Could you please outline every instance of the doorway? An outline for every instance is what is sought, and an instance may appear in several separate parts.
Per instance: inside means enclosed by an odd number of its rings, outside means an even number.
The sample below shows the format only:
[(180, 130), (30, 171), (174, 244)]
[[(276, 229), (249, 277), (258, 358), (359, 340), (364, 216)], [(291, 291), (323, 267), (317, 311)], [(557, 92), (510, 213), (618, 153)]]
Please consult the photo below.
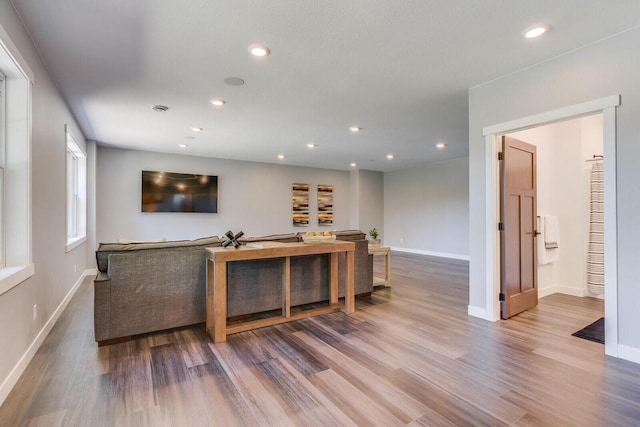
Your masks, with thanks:
[[(509, 235), (524, 244), (528, 243), (531, 247), (518, 267), (513, 261), (508, 263), (502, 262), (503, 275), (505, 271), (526, 273), (526, 269), (519, 266), (534, 265), (536, 294), (541, 298), (554, 293), (583, 297), (603, 298), (603, 287), (593, 284), (603, 282), (602, 259), (602, 219), (600, 214), (592, 214), (591, 207), (603, 205), (591, 201), (591, 177), (593, 168), (599, 169), (603, 164), (603, 116), (599, 114), (558, 122), (508, 134), (504, 138), (513, 139), (531, 144), (535, 150), (536, 162), (534, 173), (536, 206), (537, 215), (533, 213), (533, 220), (528, 220), (521, 236), (514, 236), (514, 230), (506, 227), (502, 234), (503, 241)], [(512, 302), (508, 298), (503, 304), (502, 319), (534, 306), (535, 300), (525, 307), (512, 310), (506, 317), (504, 311)], [(598, 191), (593, 195), (597, 200), (602, 196), (598, 183), (593, 182)], [(510, 159), (503, 154), (502, 170)], [(517, 173), (522, 174), (526, 168), (517, 166)], [(503, 205), (503, 221), (509, 217), (504, 214), (505, 206)], [(503, 278), (503, 295), (506, 293)]]
[(499, 320), (500, 267), (500, 250), (498, 225), (500, 208), (499, 175), (497, 171), (498, 153), (498, 136), (543, 125), (599, 113), (603, 114), (603, 156), (610, 161), (604, 163), (604, 181), (605, 229), (604, 244), (606, 249), (604, 262), (605, 282), (605, 354), (618, 358), (617, 258), (616, 181), (616, 107), (620, 105), (620, 95), (607, 97), (487, 127), (483, 129), (486, 147), (485, 169), (486, 197), (485, 235), (487, 244), (486, 271), (487, 286), (485, 288), (486, 305), (488, 314), (495, 320)]

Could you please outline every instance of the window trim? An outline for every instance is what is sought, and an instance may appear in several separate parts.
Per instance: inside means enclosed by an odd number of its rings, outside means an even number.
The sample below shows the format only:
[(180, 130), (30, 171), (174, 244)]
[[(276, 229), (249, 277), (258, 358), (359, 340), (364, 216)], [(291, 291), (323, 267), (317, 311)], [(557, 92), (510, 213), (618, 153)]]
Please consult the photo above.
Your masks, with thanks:
[(67, 243), (65, 246), (65, 252), (69, 252), (76, 248), (88, 240), (86, 235), (83, 236), (80, 236), (68, 239), (67, 238)]
[(0, 71), (0, 270), (4, 269), (6, 264), (5, 251), (5, 241), (6, 237), (5, 230), (4, 197), (5, 191), (4, 182), (6, 139), (6, 91), (5, 86), (6, 78)]
[[(79, 246), (87, 240), (86, 226), (87, 222), (86, 212), (87, 206), (87, 199), (86, 195), (87, 191), (87, 155), (83, 148), (77, 143), (73, 133), (69, 125), (65, 125), (65, 165), (66, 177), (65, 181), (66, 187), (66, 237), (65, 252), (69, 252)], [(72, 163), (70, 171), (70, 160)]]
[(31, 262), (30, 264), (13, 267), (6, 267), (0, 268), (0, 295), (1, 295), (23, 282), (35, 274), (35, 265)]
[[(2, 26), (0, 24), (0, 66), (5, 76), (4, 83), (5, 87), (4, 108), (5, 123), (4, 132), (4, 160), (3, 217), (4, 267), (0, 268), (0, 296), (35, 274), (35, 267), (32, 261), (32, 204), (31, 200), (32, 164), (31, 150), (32, 140), (32, 86), (35, 81), (34, 74)], [(6, 146), (11, 145), (11, 157), (7, 156)], [(16, 170), (22, 171), (16, 175)], [(12, 184), (7, 186), (7, 181)], [(10, 229), (6, 224), (11, 224)]]

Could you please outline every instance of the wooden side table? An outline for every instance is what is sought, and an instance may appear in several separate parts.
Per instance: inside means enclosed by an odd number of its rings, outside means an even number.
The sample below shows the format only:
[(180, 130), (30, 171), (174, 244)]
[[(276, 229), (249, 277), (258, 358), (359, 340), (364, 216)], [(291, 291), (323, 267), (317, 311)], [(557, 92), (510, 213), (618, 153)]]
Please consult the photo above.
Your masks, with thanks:
[(384, 279), (374, 276), (373, 281), (373, 286), (383, 285), (386, 287), (391, 287), (391, 251), (390, 247), (377, 244), (369, 244), (368, 249), (368, 253), (374, 256), (379, 255), (383, 255), (386, 257), (385, 274)]

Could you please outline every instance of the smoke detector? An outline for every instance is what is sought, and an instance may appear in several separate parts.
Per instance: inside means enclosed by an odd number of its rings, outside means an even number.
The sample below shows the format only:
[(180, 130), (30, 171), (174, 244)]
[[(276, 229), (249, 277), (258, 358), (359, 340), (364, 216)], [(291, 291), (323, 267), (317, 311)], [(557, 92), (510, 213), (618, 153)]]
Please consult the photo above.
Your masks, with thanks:
[(245, 84), (245, 82), (242, 78), (236, 77), (228, 77), (224, 79), (224, 81), (225, 83), (232, 86), (241, 86)]

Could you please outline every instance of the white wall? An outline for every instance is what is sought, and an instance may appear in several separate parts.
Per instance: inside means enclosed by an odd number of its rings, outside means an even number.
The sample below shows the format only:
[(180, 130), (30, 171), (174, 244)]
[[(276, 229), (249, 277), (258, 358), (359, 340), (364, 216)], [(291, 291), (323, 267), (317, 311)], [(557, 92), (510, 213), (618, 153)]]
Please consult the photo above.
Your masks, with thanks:
[(350, 172), (350, 228), (355, 229), (359, 229), (368, 235), (369, 231), (375, 227), (378, 231), (378, 238), (384, 240), (384, 210), (383, 206), (384, 202), (383, 194), (384, 188), (384, 175), (382, 172), (365, 170), (355, 170)]
[[(8, 0), (0, 0), (0, 24), (36, 76), (32, 89), (32, 182), (32, 251), (35, 268), (35, 275), (0, 296), (0, 388), (0, 403), (4, 399), (48, 331), (59, 309), (63, 308), (66, 297), (81, 277), (87, 265), (86, 243), (65, 254), (66, 236), (66, 187), (65, 158), (66, 146), (64, 125), (69, 124), (78, 138), (78, 142), (84, 149), (85, 141), (63, 99), (48, 74), (20, 20)], [(33, 304), (38, 304), (38, 314), (36, 321), (32, 319)]]
[(589, 225), (589, 172), (591, 164), (584, 161), (596, 154), (602, 154), (603, 146), (602, 114), (591, 116), (526, 130), (509, 134), (515, 138), (537, 146), (537, 207), (538, 215), (550, 214), (558, 217), (560, 225), (560, 259), (556, 262), (538, 266), (538, 285), (540, 298), (556, 292), (579, 296), (586, 296), (586, 265)]
[(640, 287), (637, 282), (640, 275), (640, 230), (637, 213), (640, 209), (640, 192), (637, 185), (640, 180), (640, 145), (637, 140), (640, 133), (640, 88), (636, 71), (640, 68), (640, 29), (635, 29), (530, 68), (473, 88), (469, 92), (470, 237), (470, 309), (486, 310), (486, 288), (494, 284), (486, 282), (486, 263), (487, 255), (485, 233), (486, 224), (485, 145), (482, 129), (489, 126), (621, 93), (622, 104), (617, 110), (617, 127), (616, 158), (605, 161), (616, 161), (617, 178), (618, 306), (619, 348), (624, 357), (640, 361), (640, 312), (637, 308), (640, 301)]
[[(237, 232), (242, 229), (246, 236), (259, 236), (268, 234), (318, 230), (348, 229), (350, 221), (349, 204), (350, 180), (348, 171), (330, 170), (251, 162), (108, 148), (99, 146), (97, 158), (97, 242), (114, 242), (117, 238), (138, 239), (149, 239), (164, 237), (170, 240), (191, 239), (214, 235), (222, 236), (228, 229)], [(192, 213), (141, 213), (141, 170), (154, 170), (172, 172), (218, 175), (218, 214)], [(293, 227), (292, 222), (292, 192), (291, 187), (293, 183), (306, 183), (310, 185), (309, 205), (310, 211), (310, 227)], [(317, 188), (319, 184), (334, 186), (334, 224), (330, 227), (317, 225)]]
[(384, 173), (384, 204), (385, 244), (391, 246), (395, 249), (427, 254), (467, 259), (469, 252), (469, 207), (468, 203), (469, 179), (468, 158), (429, 164), (422, 166)]
[(384, 242), (384, 174), (381, 172), (365, 170), (359, 170), (359, 189), (358, 195), (359, 205), (359, 220), (357, 228), (368, 234), (371, 229), (376, 228), (379, 233), (378, 238)]
[(350, 173), (350, 194), (351, 196), (349, 200), (350, 206), (350, 214), (349, 229), (359, 229), (359, 184), (360, 178), (359, 170), (352, 170)]

